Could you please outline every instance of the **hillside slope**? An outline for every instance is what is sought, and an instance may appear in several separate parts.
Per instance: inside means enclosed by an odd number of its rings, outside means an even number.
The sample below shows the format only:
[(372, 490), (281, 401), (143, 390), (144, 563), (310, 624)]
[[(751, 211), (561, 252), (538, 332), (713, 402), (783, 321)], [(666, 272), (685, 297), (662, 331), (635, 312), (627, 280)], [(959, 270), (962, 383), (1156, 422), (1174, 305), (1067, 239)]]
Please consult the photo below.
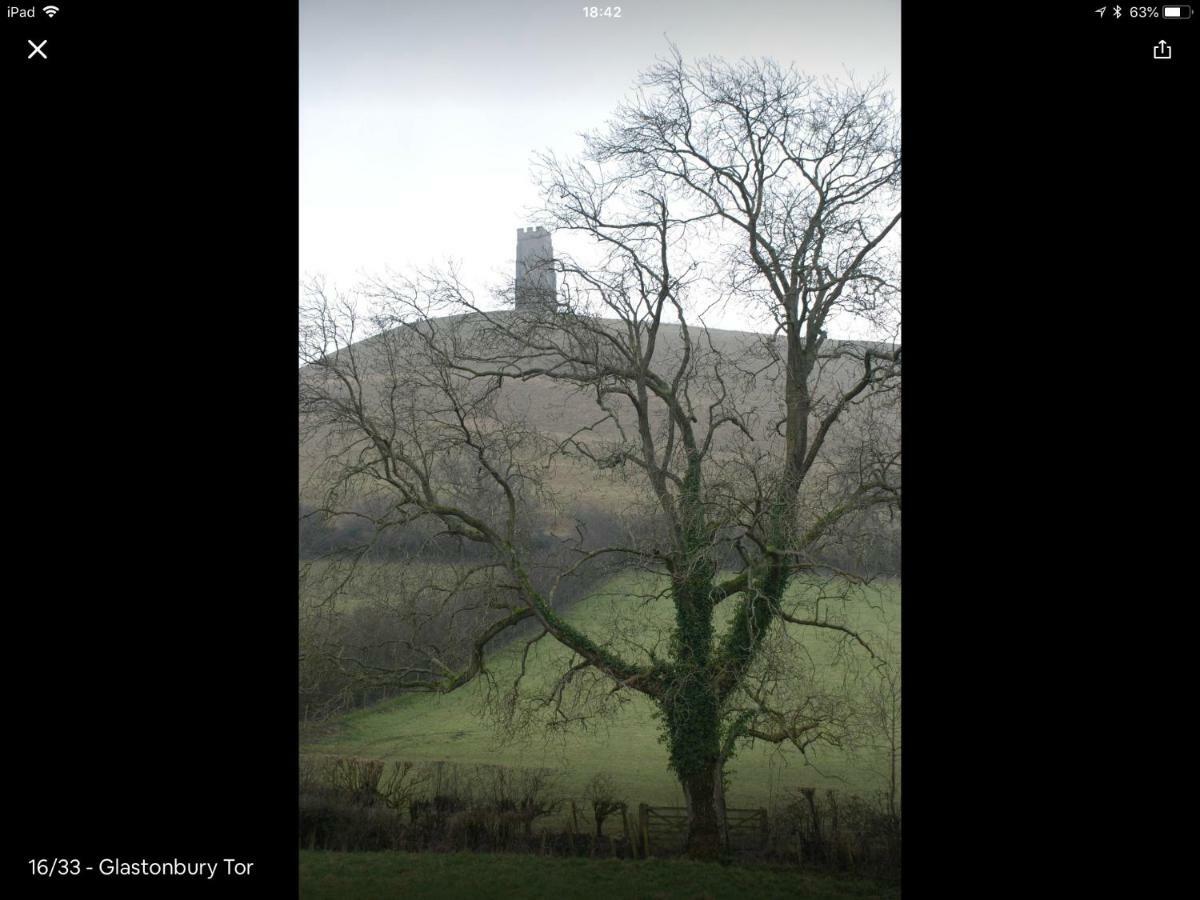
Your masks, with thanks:
[[(694, 328), (691, 335), (692, 382), (687, 394), (702, 437), (707, 425), (732, 408), (747, 426), (747, 434), (727, 423), (716, 429), (713, 436), (714, 461), (718, 466), (742, 453), (778, 454), (783, 441), (776, 428), (784, 415), (782, 382), (778, 360), (784, 351), (782, 340), (768, 335), (713, 329), (704, 334)], [(626, 445), (638, 435), (630, 407), (621, 401), (602, 411), (594, 391), (542, 376), (524, 380), (506, 379), (495, 397), (497, 421), (520, 424), (548, 445), (582, 434), (597, 454), (616, 446), (624, 430)], [(617, 512), (647, 497), (647, 486), (634, 467), (601, 468), (571, 452), (555, 453), (552, 462), (544, 452), (544, 486), (563, 510), (586, 505)], [(865, 347), (895, 348), (829, 339), (822, 350), (828, 355), (809, 383), (815, 399), (810, 425), (812, 431), (841, 391), (861, 374), (861, 354)], [(860, 444), (865, 427), (884, 432), (883, 440), (898, 445), (900, 428), (898, 392), (878, 401), (857, 404), (846, 411), (827, 438), (827, 458)], [(397, 346), (403, 356), (404, 339), (394, 330), (357, 342), (342, 352), (351, 353), (368, 393), (382, 403), (397, 375)], [(306, 429), (300, 449), (300, 497), (303, 502), (318, 503), (329, 480), (322, 466), (343, 447), (322, 428)], [(678, 326), (663, 325), (655, 352), (655, 370), (670, 377), (685, 355), (685, 342)], [(467, 334), (480, 334), (487, 324), (482, 314), (433, 319), (435, 327), (456, 328)], [(658, 434), (666, 430), (666, 406), (651, 398), (651, 417)], [(487, 313), (495, 322), (510, 323), (514, 312)], [(604, 327), (619, 329), (617, 321), (599, 320)], [(300, 369), (300, 379), (312, 377), (312, 368)], [(615, 419), (603, 421), (615, 409)]]
[[(481, 764), (550, 768), (556, 774), (556, 794), (579, 797), (588, 780), (601, 771), (610, 774), (627, 801), (669, 805), (682, 804), (680, 788), (669, 771), (652, 705), (640, 694), (607, 717), (561, 733), (534, 726), (506, 739), (501, 737), (488, 710), (489, 693), (510, 684), (521, 663), (524, 641), (518, 641), (494, 656), (489, 664), (490, 678), (480, 679), (450, 694), (412, 694), (343, 716), (330, 735), (305, 742), (302, 752), (421, 762), (441, 760), (470, 765)], [(887, 785), (888, 755), (881, 745), (872, 747), (865, 744), (855, 750), (810, 750), (808, 762), (795, 751), (760, 744), (740, 752), (728, 767), (731, 774), (730, 805), (742, 807), (768, 806), (772, 799), (805, 785), (869, 794)], [(635, 659), (666, 638), (673, 617), (667, 600), (645, 601), (654, 589), (641, 575), (621, 575), (572, 608), (566, 618), (591, 635), (625, 634), (614, 645)], [(848, 622), (869, 636), (876, 651), (899, 663), (900, 627), (900, 583), (883, 581), (848, 593), (842, 610)], [(835, 663), (837, 651), (828, 634), (807, 629), (794, 633), (814, 663), (815, 681), (805, 685), (805, 690), (840, 690), (847, 668)], [(570, 654), (552, 641), (541, 641), (528, 648), (525, 684), (531, 694), (554, 681)]]

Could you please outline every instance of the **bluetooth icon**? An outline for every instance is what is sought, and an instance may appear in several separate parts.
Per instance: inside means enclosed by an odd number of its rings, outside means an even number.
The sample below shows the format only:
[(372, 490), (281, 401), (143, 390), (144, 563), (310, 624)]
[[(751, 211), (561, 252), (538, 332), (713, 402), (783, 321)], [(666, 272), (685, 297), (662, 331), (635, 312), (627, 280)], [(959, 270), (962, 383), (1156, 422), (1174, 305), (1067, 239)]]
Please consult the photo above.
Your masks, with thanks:
[(1114, 17), (1118, 19), (1121, 17), (1121, 7), (1117, 5), (1114, 9)]

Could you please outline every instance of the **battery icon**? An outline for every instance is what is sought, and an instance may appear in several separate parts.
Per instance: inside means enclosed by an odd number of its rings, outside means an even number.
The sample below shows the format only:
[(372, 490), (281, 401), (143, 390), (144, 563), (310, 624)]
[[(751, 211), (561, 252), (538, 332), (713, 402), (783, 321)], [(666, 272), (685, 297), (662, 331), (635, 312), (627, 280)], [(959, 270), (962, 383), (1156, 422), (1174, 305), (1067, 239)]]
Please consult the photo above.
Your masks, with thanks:
[(1191, 11), (1191, 6), (1163, 6), (1163, 17), (1167, 19), (1190, 19)]

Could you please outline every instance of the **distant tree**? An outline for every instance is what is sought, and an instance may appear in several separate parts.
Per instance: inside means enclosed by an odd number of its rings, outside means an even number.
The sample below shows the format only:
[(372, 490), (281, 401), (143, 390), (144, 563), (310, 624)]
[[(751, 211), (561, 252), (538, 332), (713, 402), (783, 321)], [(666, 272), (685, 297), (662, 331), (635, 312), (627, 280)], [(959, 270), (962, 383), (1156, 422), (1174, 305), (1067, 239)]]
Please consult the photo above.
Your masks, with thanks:
[(585, 788), (584, 797), (592, 810), (595, 827), (595, 835), (598, 839), (603, 836), (603, 826), (608, 817), (623, 810), (627, 804), (619, 798), (617, 788), (611, 775), (602, 771), (593, 776)]
[[(388, 500), (374, 522), (385, 530), (433, 520), (442, 534), (476, 550), (439, 588), (445, 596), (474, 589), (471, 620), (458, 633), (384, 676), (398, 689), (451, 691), (486, 671), (486, 651), (513, 629), (527, 628), (527, 645), (549, 637), (572, 652), (563, 673), (539, 702), (554, 722), (573, 721), (572, 701), (607, 703), (635, 691), (650, 697), (660, 713), (670, 764), (688, 798), (690, 855), (709, 859), (720, 851), (716, 794), (724, 758), (740, 740), (803, 743), (836, 732), (843, 709), (804, 697), (776, 709), (771, 649), (781, 637), (810, 629), (870, 648), (867, 638), (820, 604), (801, 607), (787, 589), (799, 579), (836, 585), (822, 551), (853, 540), (864, 510), (900, 508), (898, 414), (900, 373), (898, 268), (891, 235), (900, 221), (899, 119), (878, 83), (859, 88), (810, 78), (771, 62), (683, 61), (677, 51), (644, 73), (637, 91), (605, 130), (590, 135), (581, 160), (539, 159), (546, 225), (586, 237), (587, 258), (557, 258), (558, 305), (488, 312), (450, 271), (374, 283), (372, 314), (364, 319), (356, 301), (311, 285), (301, 316), (301, 416), (308, 439), (320, 443), (327, 509), (358, 493)], [(658, 576), (676, 620), (668, 641), (654, 645), (633, 611), (606, 633), (586, 633), (555, 610), (556, 591), (584, 565), (613, 557)], [(593, 479), (637, 483), (642, 526), (599, 544), (582, 525), (548, 554), (530, 522), (557, 502), (555, 466), (585, 467)], [(524, 392), (549, 383), (591, 405), (588, 420), (566, 435), (548, 426)], [(772, 325), (775, 333), (731, 344), (716, 340), (704, 317), (720, 304)], [(827, 332), (857, 321), (871, 325), (876, 341), (834, 341)]]

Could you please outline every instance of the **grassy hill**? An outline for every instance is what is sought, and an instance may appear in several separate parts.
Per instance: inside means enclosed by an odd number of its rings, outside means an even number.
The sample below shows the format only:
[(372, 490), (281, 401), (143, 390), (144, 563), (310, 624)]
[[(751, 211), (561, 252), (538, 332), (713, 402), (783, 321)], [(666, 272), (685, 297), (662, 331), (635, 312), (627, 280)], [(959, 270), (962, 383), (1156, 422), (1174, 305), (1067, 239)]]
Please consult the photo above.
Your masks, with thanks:
[[(676, 326), (664, 325), (656, 342), (654, 369), (669, 379), (686, 355), (690, 361), (692, 382), (686, 394), (696, 416), (701, 437), (718, 394), (736, 410), (754, 436), (756, 448), (777, 452), (783, 442), (775, 427), (784, 413), (783, 376), (777, 362), (786, 349), (781, 338), (759, 333), (712, 329), (703, 335), (693, 326), (690, 349)], [(638, 435), (629, 405), (608, 400), (620, 421), (602, 421), (606, 413), (597, 406), (595, 391), (542, 376), (523, 380), (506, 380), (496, 396), (497, 415), (507, 422), (519, 422), (548, 441), (560, 442), (586, 428), (586, 441), (597, 451), (624, 435)], [(645, 479), (622, 468), (601, 469), (575, 454), (558, 453), (542, 474), (545, 488), (553, 492), (563, 509), (579, 502), (606, 510), (620, 510), (647, 499)], [(411, 354), (412, 336), (395, 329), (363, 340), (341, 351), (353, 357), (356, 375), (365, 387), (376, 389), (377, 414), (386, 422), (389, 413), (383, 409), (394, 400), (390, 387)], [(823, 347), (824, 358), (809, 380), (814, 402), (810, 426), (815, 430), (819, 418), (844, 388), (861, 376), (861, 362), (855, 359), (866, 343), (830, 340)], [(300, 445), (299, 483), (301, 500), (315, 503), (322, 497), (326, 479), (322, 468), (341, 445), (318, 427)], [(889, 432), (899, 433), (899, 406), (888, 402), (857, 403), (846, 410), (826, 441), (830, 453), (835, 453), (844, 438), (854, 443), (869, 411)], [(442, 330), (458, 328), (466, 345), (488, 329), (481, 313), (432, 320)], [(744, 442), (740, 430), (727, 425), (715, 431), (713, 446), (717, 459), (729, 458)], [(650, 416), (656, 430), (666, 429), (666, 406), (652, 396), (649, 401)], [(508, 323), (515, 314), (501, 311), (487, 314), (495, 322)], [(617, 321), (601, 320), (604, 326), (619, 332), (622, 327)], [(300, 370), (301, 379), (312, 376), (311, 366)], [(563, 527), (569, 533), (573, 526), (564, 520)]]
[[(532, 645), (523, 658), (523, 639), (492, 656), (489, 675), (448, 695), (407, 695), (342, 717), (331, 734), (306, 742), (304, 752), (420, 762), (445, 760), (458, 763), (542, 767), (556, 771), (560, 796), (577, 796), (596, 773), (610, 773), (627, 801), (674, 805), (682, 802), (681, 790), (666, 765), (667, 755), (650, 702), (637, 694), (604, 717), (568, 731), (529, 727), (501, 739), (491, 703), (524, 664), (527, 695), (542, 693), (568, 665), (568, 652), (548, 638)], [(520, 460), (539, 484), (536, 509), (553, 522), (543, 527), (556, 537), (575, 535), (574, 511), (582, 505), (635, 520), (655, 517), (654, 498), (635, 466), (598, 469), (593, 463), (554, 454), (552, 464), (540, 451), (594, 423), (589, 440), (598, 457), (620, 433), (616, 424), (598, 415), (594, 392), (542, 377), (526, 380), (505, 379), (489, 418), (519, 424), (538, 436)], [(783, 347), (768, 335), (713, 330), (689, 358), (697, 373), (688, 395), (699, 421), (706, 424), (719, 391), (732, 393), (749, 433), (728, 426), (716, 432), (709, 476), (731, 495), (744, 488), (748, 476), (739, 463), (739, 453), (765, 454), (760, 472), (777, 471), (782, 439), (775, 428), (783, 411), (779, 372), (769, 364)], [(777, 795), (803, 785), (865, 792), (883, 788), (888, 770), (886, 753), (872, 749), (812, 751), (807, 761), (795, 751), (762, 745), (742, 750), (730, 765), (730, 806), (765, 806)], [(668, 601), (653, 598), (658, 586), (645, 578), (626, 574), (570, 608), (570, 619), (588, 634), (613, 641), (615, 649), (631, 658), (645, 658), (656, 645), (665, 648), (673, 618)], [(402, 371), (413, 357), (402, 333), (389, 332), (354, 344), (349, 351), (364, 389), (364, 402), (385, 420), (423, 388), (404, 393)], [(898, 439), (898, 392), (849, 407), (824, 446), (835, 469), (838, 454), (852, 453), (868, 429), (884, 444)], [(854, 591), (845, 605), (845, 618), (888, 644), (899, 645), (899, 584), (894, 582)], [(797, 641), (789, 650), (812, 665), (805, 691), (835, 693), (842, 675), (832, 631), (784, 632)], [(862, 363), (835, 353), (862, 347), (830, 340), (825, 348), (831, 355), (812, 376), (814, 423), (858, 372)], [(342, 439), (315, 425), (301, 446), (300, 493), (304, 502), (317, 502), (323, 493), (322, 464), (344, 449)], [(663, 328), (655, 354), (663, 372), (684, 355), (685, 345), (677, 329)], [(394, 570), (398, 581), (421, 581), (421, 572), (411, 566)], [(457, 320), (467, 332), (483, 326), (483, 318), (468, 316)], [(652, 420), (663, 426), (665, 405), (651, 400)], [(387, 582), (393, 563), (382, 562), (372, 571)], [(471, 468), (455, 481), (469, 495)], [(360, 586), (351, 586), (341, 602), (349, 609)], [(430, 407), (413, 402), (415, 421)], [(621, 421), (627, 435), (638, 433), (629, 419)], [(813, 491), (819, 493), (824, 480), (817, 477)], [(829, 477), (830, 497), (839, 481)], [(731, 612), (718, 609), (718, 622)], [(821, 602), (815, 591), (806, 602)], [(720, 370), (720, 387), (711, 374)]]
[[(652, 706), (641, 694), (600, 720), (564, 733), (536, 728), (502, 740), (486, 707), (491, 685), (507, 686), (521, 664), (524, 641), (518, 640), (493, 656), (489, 664), (491, 679), (480, 679), (451, 694), (409, 694), (345, 716), (335, 722), (332, 733), (306, 741), (301, 752), (420, 762), (436, 761), (546, 768), (555, 771), (555, 794), (580, 797), (585, 784), (599, 772), (609, 773), (626, 801), (666, 805), (682, 805), (682, 792), (668, 768)], [(810, 751), (808, 762), (795, 751), (761, 744), (741, 751), (731, 763), (730, 806), (742, 807), (771, 806), (771, 801), (804, 785), (863, 793), (879, 790), (886, 785), (887, 754), (879, 749)], [(625, 573), (570, 609), (568, 619), (592, 636), (612, 636), (614, 647), (629, 658), (646, 658), (647, 651), (667, 640), (673, 617), (668, 599), (653, 599), (659, 586), (644, 575)], [(833, 600), (814, 587), (797, 586), (792, 596), (809, 605), (818, 603), (868, 635), (875, 651), (899, 661), (900, 583), (883, 580), (864, 587), (844, 585), (846, 597)], [(812, 658), (816, 682), (810, 688), (840, 689), (845, 669), (837, 663), (838, 648), (830, 631), (789, 627), (789, 635), (803, 641), (794, 651)], [(530, 646), (525, 663), (525, 684), (531, 695), (552, 683), (570, 655), (548, 637)], [(728, 613), (719, 609), (717, 618), (723, 625)]]

